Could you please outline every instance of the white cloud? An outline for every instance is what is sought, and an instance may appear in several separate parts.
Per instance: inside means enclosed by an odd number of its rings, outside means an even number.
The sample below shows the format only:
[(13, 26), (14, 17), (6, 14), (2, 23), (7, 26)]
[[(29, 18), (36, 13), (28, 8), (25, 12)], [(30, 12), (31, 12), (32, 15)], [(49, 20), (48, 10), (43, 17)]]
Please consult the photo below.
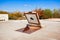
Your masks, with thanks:
[(24, 6), (28, 6), (30, 5), (24, 4)]

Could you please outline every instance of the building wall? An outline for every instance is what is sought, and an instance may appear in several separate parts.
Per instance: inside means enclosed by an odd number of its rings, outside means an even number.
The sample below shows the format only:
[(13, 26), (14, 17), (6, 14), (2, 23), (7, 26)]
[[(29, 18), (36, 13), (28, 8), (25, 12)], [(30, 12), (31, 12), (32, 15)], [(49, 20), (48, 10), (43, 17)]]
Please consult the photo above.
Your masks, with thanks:
[(0, 21), (8, 21), (8, 14), (0, 14)]

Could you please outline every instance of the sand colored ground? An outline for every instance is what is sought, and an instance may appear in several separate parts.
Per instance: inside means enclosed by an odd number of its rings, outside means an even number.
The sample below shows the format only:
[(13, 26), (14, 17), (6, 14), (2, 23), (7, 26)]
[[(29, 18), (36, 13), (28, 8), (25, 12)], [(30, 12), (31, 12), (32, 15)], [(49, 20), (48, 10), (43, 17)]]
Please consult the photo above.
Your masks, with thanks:
[(40, 20), (42, 28), (39, 30), (33, 33), (29, 34), (24, 33), (16, 31), (15, 30), (22, 28), (24, 28), (26, 25), (27, 24), (29, 23), (25, 20), (11, 20), (7, 21), (3, 22), (5, 21), (0, 21), (0, 40), (60, 40), (60, 19), (47, 19), (45, 20)]

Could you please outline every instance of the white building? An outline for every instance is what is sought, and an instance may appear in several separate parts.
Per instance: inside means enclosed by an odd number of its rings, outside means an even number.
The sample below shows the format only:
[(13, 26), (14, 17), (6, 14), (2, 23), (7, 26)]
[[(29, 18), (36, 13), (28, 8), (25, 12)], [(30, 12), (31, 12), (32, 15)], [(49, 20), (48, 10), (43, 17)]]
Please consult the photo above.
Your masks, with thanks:
[(0, 21), (8, 21), (8, 14), (0, 14)]

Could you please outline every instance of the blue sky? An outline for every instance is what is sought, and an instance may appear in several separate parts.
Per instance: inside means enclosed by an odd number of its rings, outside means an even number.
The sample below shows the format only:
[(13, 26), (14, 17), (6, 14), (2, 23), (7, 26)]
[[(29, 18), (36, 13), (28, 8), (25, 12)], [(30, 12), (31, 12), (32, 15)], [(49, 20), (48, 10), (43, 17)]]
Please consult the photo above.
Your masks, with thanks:
[(0, 0), (0, 10), (11, 12), (18, 11), (22, 11), (22, 12), (26, 11), (30, 11), (36, 9), (36, 8), (47, 9), (52, 9), (50, 10), (56, 9), (60, 9), (60, 0)]

